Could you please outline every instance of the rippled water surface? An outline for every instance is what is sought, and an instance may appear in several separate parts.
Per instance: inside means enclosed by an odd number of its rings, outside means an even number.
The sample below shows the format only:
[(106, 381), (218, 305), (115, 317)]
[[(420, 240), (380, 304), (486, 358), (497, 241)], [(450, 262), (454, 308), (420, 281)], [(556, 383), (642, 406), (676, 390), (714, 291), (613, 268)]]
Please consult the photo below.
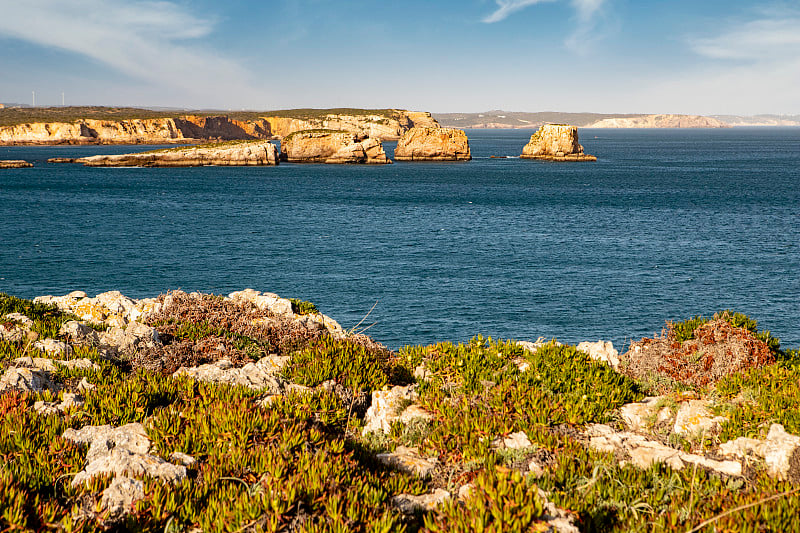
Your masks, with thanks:
[(0, 171), (0, 291), (26, 297), (81, 289), (91, 294), (115, 288), (132, 297), (146, 297), (174, 288), (222, 293), (249, 287), (309, 300), (350, 328), (378, 301), (365, 325), (378, 322), (368, 333), (393, 347), (444, 340), (463, 341), (476, 334), (523, 339), (552, 336), (567, 342), (605, 338), (618, 344), (659, 331), (666, 321), (731, 307), (751, 315), (791, 347), (800, 345), (800, 129), (580, 131), (585, 150), (600, 157), (597, 163), (550, 163), (488, 157), (519, 154), (531, 131), (468, 131), (475, 160), (469, 163), (396, 163), (390, 166), (285, 165), (259, 168), (107, 169), (45, 163), (47, 158), (125, 152), (144, 147), (0, 147), (0, 159), (28, 159), (36, 168)]

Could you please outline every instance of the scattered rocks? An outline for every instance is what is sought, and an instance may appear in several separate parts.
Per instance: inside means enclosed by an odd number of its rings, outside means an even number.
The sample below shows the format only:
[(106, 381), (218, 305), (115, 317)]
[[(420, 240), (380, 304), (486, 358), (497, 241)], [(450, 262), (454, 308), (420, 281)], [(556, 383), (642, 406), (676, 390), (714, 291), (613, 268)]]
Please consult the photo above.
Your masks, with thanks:
[(418, 449), (412, 447), (398, 446), (394, 452), (382, 453), (375, 457), (384, 464), (406, 473), (415, 475), (421, 478), (429, 477), (434, 471), (439, 461), (434, 457), (424, 458), (420, 455)]
[(72, 485), (78, 486), (98, 475), (112, 474), (116, 476), (151, 476), (166, 482), (177, 483), (186, 478), (186, 467), (181, 465), (173, 465), (156, 456), (148, 454), (150, 442), (143, 424), (133, 423), (115, 428), (109, 425), (97, 426), (86, 426), (79, 430), (69, 429), (64, 432), (63, 438), (89, 446), (85, 468), (73, 478)]
[(45, 295), (34, 298), (34, 302), (56, 305), (60, 310), (74, 314), (83, 320), (98, 324), (103, 324), (107, 326), (124, 328), (129, 322), (141, 320), (150, 314), (158, 312), (162, 305), (153, 298), (137, 300), (126, 297), (118, 291), (109, 291), (90, 298), (82, 291), (74, 291), (66, 295), (62, 296)]
[(596, 342), (591, 342), (585, 341), (580, 343), (575, 347), (579, 350), (588, 353), (591, 358), (609, 364), (612, 368), (617, 369), (620, 363), (619, 353), (613, 346), (612, 342), (599, 340)]
[(595, 156), (584, 154), (584, 150), (578, 141), (578, 127), (564, 124), (545, 124), (531, 136), (530, 140), (522, 150), (521, 158), (550, 160), (555, 161), (597, 161)]
[(428, 420), (432, 418), (431, 414), (419, 406), (412, 403), (418, 398), (413, 384), (406, 386), (395, 386), (388, 390), (372, 391), (372, 402), (366, 413), (365, 426), (361, 433), (365, 435), (371, 432), (382, 432), (386, 434), (390, 433), (392, 424), (396, 421), (407, 423), (416, 419)]
[(512, 433), (505, 437), (499, 437), (493, 440), (490, 446), (495, 449), (506, 449), (515, 450), (529, 448), (533, 446), (527, 435), (522, 431)]
[(161, 344), (156, 329), (139, 322), (130, 322), (124, 327), (114, 326), (99, 336), (100, 352), (107, 357), (131, 357), (139, 351), (147, 349), (152, 349)]
[(49, 355), (71, 355), (72, 351), (73, 351), (71, 346), (64, 342), (49, 338), (37, 341), (33, 345), (33, 347), (42, 351)]
[(214, 363), (210, 363), (194, 367), (181, 367), (172, 375), (177, 376), (185, 375), (197, 380), (243, 386), (258, 390), (266, 390), (267, 394), (276, 395), (282, 394), (285, 388), (285, 381), (277, 375), (288, 362), (291, 357), (285, 356), (267, 356), (254, 363), (249, 363), (239, 368), (234, 368), (230, 360), (222, 359)]
[(133, 511), (133, 503), (145, 498), (144, 485), (142, 481), (123, 476), (117, 476), (112, 481), (108, 488), (103, 491), (101, 496), (100, 505), (101, 510), (108, 513), (110, 521), (116, 520)]
[(472, 159), (467, 137), (464, 130), (450, 128), (428, 127), (413, 127), (405, 132), (398, 141), (394, 154), (395, 159), (399, 161), (467, 161)]
[(50, 402), (38, 401), (34, 403), (33, 408), (38, 412), (45, 415), (56, 414), (62, 414), (72, 409), (78, 409), (84, 406), (84, 400), (78, 393), (63, 393), (61, 402)]
[(721, 416), (714, 416), (709, 410), (711, 403), (705, 400), (691, 400), (682, 403), (676, 415), (673, 432), (679, 435), (687, 437), (694, 437), (706, 433), (716, 432), (722, 423), (726, 422), (728, 418)]
[(0, 378), (0, 392), (7, 390), (18, 390), (28, 392), (36, 392), (54, 388), (55, 386), (50, 380), (47, 372), (36, 369), (11, 367), (6, 370)]
[(294, 316), (290, 299), (282, 298), (276, 294), (267, 292), (263, 293), (249, 288), (241, 291), (237, 291), (229, 294), (229, 298), (235, 301), (247, 301), (253, 303), (258, 309), (267, 310), (278, 315)]
[(39, 337), (37, 333), (32, 331), (33, 321), (24, 315), (17, 313), (8, 313), (0, 319), (0, 340), (4, 340), (10, 342), (36, 341)]
[(83, 322), (73, 320), (63, 324), (59, 330), (59, 335), (64, 337), (74, 344), (88, 346), (97, 346), (100, 342), (100, 337), (99, 333), (87, 325)]
[(720, 445), (720, 453), (729, 457), (745, 458), (749, 453), (764, 459), (768, 474), (782, 480), (788, 480), (796, 483), (800, 481), (800, 437), (787, 433), (781, 424), (773, 424), (770, 428), (767, 437), (763, 440), (741, 437)]
[(437, 507), (451, 498), (450, 493), (443, 489), (437, 489), (432, 493), (419, 495), (401, 494), (393, 497), (391, 501), (393, 505), (403, 513), (409, 515), (419, 512), (433, 511)]
[(620, 408), (620, 415), (623, 421), (629, 429), (636, 431), (647, 431), (652, 429), (653, 423), (660, 424), (672, 420), (673, 414), (669, 407), (664, 406), (665, 397), (659, 396), (655, 397), (647, 397), (640, 401), (627, 404)]
[(580, 531), (574, 522), (574, 516), (566, 511), (557, 507), (554, 503), (549, 500), (546, 493), (542, 489), (537, 487), (538, 495), (543, 502), (543, 509), (544, 513), (541, 518), (549, 527), (548, 531), (555, 533), (579, 533)]
[(590, 424), (585, 433), (591, 447), (599, 451), (612, 453), (628, 458), (631, 463), (640, 468), (647, 468), (655, 462), (661, 462), (676, 470), (681, 470), (688, 464), (693, 464), (723, 474), (731, 476), (742, 476), (742, 464), (737, 461), (719, 461), (695, 454), (685, 452), (670, 447), (639, 434), (628, 432), (615, 432), (610, 426), (602, 424)]

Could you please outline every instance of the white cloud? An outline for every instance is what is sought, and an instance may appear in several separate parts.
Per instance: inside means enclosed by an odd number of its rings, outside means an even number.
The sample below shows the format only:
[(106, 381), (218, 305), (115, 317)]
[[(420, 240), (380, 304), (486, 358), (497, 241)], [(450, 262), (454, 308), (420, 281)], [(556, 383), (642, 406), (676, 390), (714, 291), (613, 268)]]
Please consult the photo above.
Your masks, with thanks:
[(716, 59), (749, 60), (761, 61), (779, 57), (796, 57), (800, 51), (800, 13), (793, 18), (767, 18), (755, 20), (727, 30), (714, 37), (690, 39), (689, 44), (695, 52), (703, 56)]
[(554, 0), (495, 0), (498, 7), (492, 14), (483, 19), (483, 22), (488, 23), (493, 23), (501, 21), (505, 19), (511, 14), (529, 6), (548, 1), (556, 1)]
[(247, 71), (234, 60), (204, 48), (198, 41), (210, 35), (214, 27), (214, 20), (197, 14), (181, 4), (164, 0), (39, 0), (27, 0), (23, 2), (5, 3), (0, 21), (0, 35), (22, 40), (46, 47), (53, 47), (81, 55), (109, 66), (140, 82), (202, 96), (213, 96), (225, 88), (234, 88), (239, 95), (254, 93), (246, 84)]

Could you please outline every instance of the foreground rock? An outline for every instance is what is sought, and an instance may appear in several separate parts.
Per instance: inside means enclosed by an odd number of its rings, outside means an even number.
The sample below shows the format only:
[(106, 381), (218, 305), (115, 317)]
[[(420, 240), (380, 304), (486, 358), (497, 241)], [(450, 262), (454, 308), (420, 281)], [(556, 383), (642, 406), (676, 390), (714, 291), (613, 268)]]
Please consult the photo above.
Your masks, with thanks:
[(329, 130), (307, 130), (293, 133), (284, 138), (281, 143), (281, 159), (289, 162), (342, 164), (346, 163), (363, 164), (387, 164), (391, 162), (387, 157), (380, 141), (374, 138), (361, 138), (358, 134), (349, 132)]
[(23, 160), (0, 160), (0, 169), (28, 168), (33, 167), (33, 164)]
[(578, 127), (564, 124), (544, 124), (531, 137), (529, 142), (522, 150), (521, 158), (557, 161), (597, 161), (595, 156), (584, 154), (584, 150), (578, 141)]
[(463, 130), (448, 128), (414, 127), (405, 132), (398, 142), (394, 154), (395, 159), (399, 161), (464, 161), (471, 160), (471, 154), (467, 137)]
[(772, 424), (765, 440), (741, 437), (720, 445), (720, 451), (723, 455), (742, 459), (750, 454), (764, 459), (768, 474), (782, 480), (786, 480), (796, 483), (800, 482), (800, 436), (793, 435), (786, 432), (781, 424)]
[(140, 153), (113, 155), (100, 155), (77, 159), (76, 162), (92, 167), (129, 167), (133, 166), (150, 167), (185, 167), (208, 166), (254, 166), (277, 165), (279, 161), (277, 149), (270, 141), (253, 141), (251, 142), (223, 143), (195, 147), (179, 148)]
[(289, 361), (290, 357), (267, 356), (254, 363), (249, 363), (240, 368), (234, 368), (229, 360), (223, 359), (214, 363), (205, 364), (198, 367), (183, 367), (174, 372), (175, 376), (185, 375), (197, 380), (234, 385), (245, 386), (252, 389), (265, 391), (268, 395), (279, 395), (283, 393), (286, 383), (278, 374)]

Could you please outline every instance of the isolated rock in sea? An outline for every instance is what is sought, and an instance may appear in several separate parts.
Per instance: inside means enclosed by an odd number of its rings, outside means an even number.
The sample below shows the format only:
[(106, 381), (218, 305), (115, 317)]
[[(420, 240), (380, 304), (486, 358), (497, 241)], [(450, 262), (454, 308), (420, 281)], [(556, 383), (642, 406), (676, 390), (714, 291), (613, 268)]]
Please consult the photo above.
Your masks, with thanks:
[(564, 124), (544, 124), (531, 137), (529, 142), (522, 150), (521, 158), (550, 160), (557, 161), (597, 161), (595, 156), (584, 154), (584, 150), (578, 141), (578, 127)]
[(290, 358), (286, 356), (267, 356), (254, 363), (249, 363), (240, 368), (234, 368), (228, 359), (223, 359), (214, 363), (204, 364), (197, 367), (181, 367), (174, 373), (175, 377), (185, 375), (197, 380), (243, 386), (253, 389), (266, 391), (270, 395), (277, 395), (282, 394), (285, 388), (285, 382), (279, 375), (280, 371), (288, 362)]
[(0, 160), (0, 169), (28, 168), (33, 167), (33, 164), (23, 160)]
[(399, 161), (464, 161), (471, 160), (471, 154), (467, 137), (463, 130), (448, 128), (414, 127), (405, 132), (398, 141), (394, 154), (394, 158)]
[(391, 162), (386, 156), (380, 141), (372, 138), (362, 139), (358, 134), (344, 131), (326, 130), (308, 130), (295, 132), (285, 137), (281, 142), (281, 159), (290, 162), (320, 163), (320, 162), (336, 164), (350, 163), (385, 164)]
[(767, 467), (768, 474), (779, 479), (795, 482), (800, 482), (800, 437), (786, 432), (782, 424), (772, 424), (765, 440), (742, 437), (727, 442), (720, 445), (720, 453), (725, 456), (743, 458), (749, 454), (763, 458)]
[(620, 365), (619, 353), (610, 341), (605, 341), (599, 340), (596, 342), (591, 342), (585, 341), (578, 344), (576, 348), (589, 354), (591, 358), (608, 364), (615, 369)]
[(254, 166), (277, 165), (279, 161), (277, 149), (273, 143), (259, 140), (244, 142), (226, 142), (193, 147), (175, 148), (138, 153), (115, 155), (98, 155), (76, 160), (76, 162), (92, 167), (179, 167), (216, 166)]

